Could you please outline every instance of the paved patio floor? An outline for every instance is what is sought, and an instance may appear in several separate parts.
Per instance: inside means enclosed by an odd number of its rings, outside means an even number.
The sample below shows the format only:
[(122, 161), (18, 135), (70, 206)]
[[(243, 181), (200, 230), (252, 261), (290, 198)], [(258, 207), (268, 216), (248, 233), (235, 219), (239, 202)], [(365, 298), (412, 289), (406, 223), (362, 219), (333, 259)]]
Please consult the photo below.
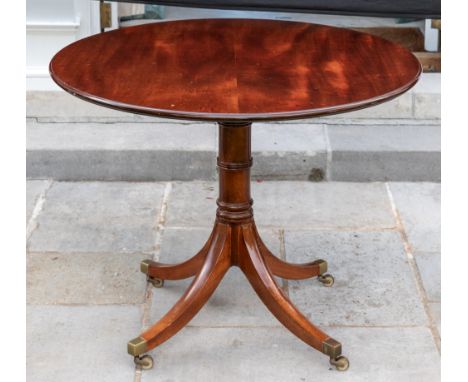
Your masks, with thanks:
[(252, 189), (257, 224), (269, 247), (286, 261), (297, 262), (325, 258), (336, 281), (332, 288), (325, 288), (315, 279), (296, 282), (280, 281), (286, 293), (312, 321), (342, 343), (344, 353), (350, 360), (350, 369), (343, 373), (330, 368), (327, 358), (298, 340), (277, 322), (258, 299), (238, 269), (232, 268), (208, 304), (179, 334), (153, 351), (156, 366), (150, 371), (137, 370), (126, 350), (126, 343), (164, 314), (183, 292), (190, 281), (168, 282), (163, 289), (150, 289), (139, 269), (140, 260), (150, 257), (166, 262), (176, 262), (192, 256), (207, 239), (215, 214), (216, 182), (169, 182), (141, 183), (119, 182), (54, 182), (46, 180), (27, 181), (27, 373), (29, 382), (121, 381), (166, 382), (206, 381), (253, 382), (315, 381), (432, 382), (440, 379), (440, 183), (255, 182)]

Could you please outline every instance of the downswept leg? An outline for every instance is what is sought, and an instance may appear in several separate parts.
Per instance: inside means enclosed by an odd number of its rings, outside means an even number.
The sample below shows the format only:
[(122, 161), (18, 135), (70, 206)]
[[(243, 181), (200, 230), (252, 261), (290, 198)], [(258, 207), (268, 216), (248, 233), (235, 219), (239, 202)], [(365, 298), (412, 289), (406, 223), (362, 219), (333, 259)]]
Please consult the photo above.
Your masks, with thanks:
[(267, 307), (280, 322), (294, 334), (306, 343), (330, 357), (330, 362), (336, 366), (338, 370), (346, 370), (350, 364), (345, 357), (341, 356), (341, 344), (313, 325), (292, 303), (277, 285), (271, 273), (268, 269), (264, 259), (261, 253), (251, 226), (245, 225), (243, 228), (243, 235), (247, 253), (245, 256), (240, 256), (242, 260), (239, 265), (258, 295)]
[(164, 280), (179, 280), (191, 277), (197, 274), (201, 269), (205, 260), (208, 251), (212, 243), (213, 234), (211, 235), (207, 242), (197, 254), (184, 262), (176, 264), (166, 264), (147, 259), (142, 261), (140, 265), (141, 272), (147, 275), (148, 281), (152, 282), (155, 287), (162, 287)]
[(278, 277), (291, 280), (299, 280), (306, 279), (318, 276), (318, 280), (326, 286), (328, 287), (333, 285), (334, 281), (334, 277), (326, 273), (328, 268), (327, 261), (319, 259), (308, 263), (298, 263), (298, 264), (286, 262), (280, 259), (271, 252), (263, 242), (254, 226), (254, 233), (255, 239), (258, 245), (258, 248), (263, 257), (268, 268), (272, 274)]
[(207, 253), (205, 261), (202, 267), (196, 277), (183, 295), (169, 312), (155, 324), (138, 337), (128, 343), (128, 350), (129, 354), (134, 355), (137, 363), (138, 356), (150, 350), (164, 342), (173, 336), (189, 322), (198, 312), (210, 297), (231, 265), (230, 250), (230, 243), (231, 229), (226, 225), (217, 225), (215, 231), (214, 239)]

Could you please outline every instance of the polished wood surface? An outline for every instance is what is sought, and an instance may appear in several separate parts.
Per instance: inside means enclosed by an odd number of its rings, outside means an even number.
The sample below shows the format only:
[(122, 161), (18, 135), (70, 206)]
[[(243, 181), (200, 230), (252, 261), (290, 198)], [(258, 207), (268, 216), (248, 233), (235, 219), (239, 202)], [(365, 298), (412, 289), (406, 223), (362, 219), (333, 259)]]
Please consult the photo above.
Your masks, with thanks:
[(271, 20), (227, 19), (211, 19), (162, 22), (130, 27), (93, 36), (73, 43), (56, 54), (50, 65), (50, 73), (57, 84), (74, 95), (105, 106), (137, 113), (184, 119), (224, 121), (249, 121), (303, 118), (349, 111), (377, 104), (397, 96), (415, 84), (421, 72), (420, 63), (410, 52), (396, 44), (375, 36), (345, 29), (305, 23)]
[(165, 342), (179, 331), (197, 314), (213, 293), (230, 267), (235, 265), (241, 269), (260, 298), (270, 311), (283, 325), (304, 342), (330, 357), (333, 362), (341, 355), (341, 344), (314, 325), (297, 309), (272, 276), (277, 276), (290, 279), (302, 279), (322, 275), (326, 269), (326, 262), (322, 260), (304, 264), (291, 264), (277, 258), (262, 241), (255, 225), (250, 190), (250, 169), (252, 165), (251, 150), (251, 123), (237, 124), (220, 123), (219, 128), (219, 155), (218, 160), (219, 182), (219, 197), (217, 201), (218, 206), (214, 228), (206, 244), (195, 256), (180, 264), (170, 265), (146, 260), (144, 270), (149, 277), (167, 280), (175, 280), (196, 276), (189, 287), (169, 312), (129, 344), (129, 353), (138, 356)]

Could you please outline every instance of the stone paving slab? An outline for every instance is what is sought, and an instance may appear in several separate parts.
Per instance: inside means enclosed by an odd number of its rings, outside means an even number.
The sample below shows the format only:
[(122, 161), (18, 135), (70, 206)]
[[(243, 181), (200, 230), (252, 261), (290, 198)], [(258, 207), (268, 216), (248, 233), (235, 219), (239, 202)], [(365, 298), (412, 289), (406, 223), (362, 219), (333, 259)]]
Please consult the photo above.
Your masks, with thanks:
[(140, 308), (136, 306), (122, 306), (113, 306), (86, 307), (78, 306), (28, 306), (27, 311), (27, 381), (32, 382), (79, 382), (88, 381), (111, 382), (133, 382), (135, 371), (133, 361), (126, 351), (126, 343), (140, 330)]
[(26, 224), (30, 220), (38, 199), (41, 194), (49, 187), (51, 181), (45, 180), (32, 180), (27, 182), (26, 189)]
[(421, 276), (424, 288), (427, 295), (428, 300), (434, 302), (441, 302), (441, 258), (440, 253), (429, 253), (418, 253), (415, 257), (418, 269)]
[[(233, 267), (227, 273), (209, 301), (189, 324), (191, 326), (217, 327), (222, 326), (276, 326), (280, 325), (259, 299), (243, 274), (237, 267)], [(188, 258), (204, 245), (210, 233), (208, 229), (185, 230), (179, 229), (168, 229), (164, 234), (160, 257), (160, 261), (168, 263), (180, 262)], [(151, 312), (150, 325), (163, 316), (176, 302), (188, 287), (192, 280), (166, 281), (163, 289), (153, 289)], [(279, 253), (279, 233), (263, 229), (260, 233), (268, 247), (275, 253)], [(282, 281), (278, 280), (281, 286)]]
[(440, 139), (440, 125), (330, 125), (327, 126), (332, 155), (331, 164), (329, 170), (329, 179), (341, 181), (379, 181), (395, 180), (402, 181), (406, 180), (413, 181), (440, 181), (441, 176)]
[(141, 304), (145, 302), (145, 288), (146, 282), (139, 269), (139, 263), (148, 256), (138, 254), (102, 253), (98, 254), (92, 253), (65, 253), (28, 253), (27, 258), (27, 303), (36, 305), (57, 304)]
[[(252, 187), (255, 216), (258, 226), (284, 227), (295, 228), (323, 228), (344, 229), (357, 228), (378, 229), (394, 227), (394, 221), (384, 183), (344, 183), (334, 182), (328, 183), (294, 182), (281, 181), (283, 182), (253, 182)], [(167, 226), (212, 226), (216, 208), (217, 187), (216, 183), (204, 182), (188, 182), (184, 183), (174, 183), (168, 213)]]
[(440, 208), (441, 192), (441, 188), (440, 184), (432, 183), (421, 183), (390, 183), (390, 189), (395, 203), (401, 218), (410, 243), (414, 252), (440, 252), (440, 232), (441, 213)]
[(42, 212), (37, 220), (38, 226), (31, 236), (28, 247), (31, 252), (57, 252), (70, 253), (83, 252), (94, 253), (101, 252), (108, 253), (112, 252), (129, 253), (151, 252), (154, 248), (155, 233), (154, 228), (158, 216), (164, 190), (164, 184), (158, 183), (143, 183), (95, 182), (89, 183), (69, 182), (57, 182), (51, 186)]
[(417, 326), (428, 324), (424, 309), (416, 292), (416, 284), (410, 268), (398, 232), (329, 232), (297, 231), (285, 230), (286, 260), (292, 262), (308, 262), (320, 257), (328, 261), (330, 273), (335, 277), (335, 284), (330, 288), (324, 287), (314, 279), (297, 281), (289, 281), (289, 293), (291, 298), (305, 315), (318, 325), (333, 325), (348, 326), (352, 325), (375, 326)]
[(216, 200), (218, 196), (218, 186), (217, 182), (195, 182), (173, 182), (172, 189), (167, 210), (166, 226), (171, 227), (191, 227), (196, 228), (205, 227), (211, 229), (214, 223), (217, 205)]
[(425, 328), (327, 328), (328, 333), (343, 343), (344, 352), (350, 360), (350, 369), (345, 372), (339, 372), (329, 366), (327, 357), (304, 344), (285, 329), (281, 328), (186, 328), (175, 338), (164, 344), (154, 352), (157, 368), (142, 373), (142, 382), (173, 381), (273, 382), (296, 381), (304, 382), (323, 381), (335, 382), (339, 381), (354, 382), (370, 381), (377, 382), (411, 382), (415, 381), (436, 382), (440, 381), (440, 361), (429, 330)]
[(385, 185), (380, 183), (351, 183), (331, 182), (327, 183), (299, 182), (255, 182), (252, 187), (255, 214), (258, 226), (276, 226), (292, 228), (323, 228), (338, 229), (361, 228), (379, 229), (393, 227), (394, 223), (387, 197), (384, 193)]

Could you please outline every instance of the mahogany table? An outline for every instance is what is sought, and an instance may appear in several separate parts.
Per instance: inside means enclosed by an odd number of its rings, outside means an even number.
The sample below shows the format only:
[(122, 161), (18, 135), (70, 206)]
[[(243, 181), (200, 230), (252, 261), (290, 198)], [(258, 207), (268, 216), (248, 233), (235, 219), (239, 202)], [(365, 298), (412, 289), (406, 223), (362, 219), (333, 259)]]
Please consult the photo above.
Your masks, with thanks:
[(421, 72), (420, 64), (409, 51), (384, 39), (345, 29), (305, 23), (267, 20), (237, 19), (209, 19), (162, 22), (126, 28), (89, 37), (71, 44), (55, 55), (50, 65), (50, 73), (59, 86), (76, 96), (103, 106), (130, 112), (160, 117), (217, 122), (219, 127), (219, 152), (217, 162), (219, 174), (219, 199), (214, 228), (206, 244), (195, 256), (180, 264), (170, 265), (148, 260), (141, 262), (141, 270), (155, 286), (163, 286), (163, 280), (177, 280), (195, 276), (188, 289), (165, 316), (138, 337), (128, 343), (128, 351), (143, 368), (151, 368), (154, 360), (145, 353), (169, 339), (188, 323), (205, 304), (231, 266), (239, 266), (262, 301), (281, 323), (304, 342), (330, 357), (330, 361), (339, 370), (346, 370), (350, 364), (342, 354), (341, 344), (312, 324), (292, 303), (277, 284), (273, 276), (289, 279), (301, 279), (316, 277), (326, 285), (333, 285), (333, 276), (325, 274), (328, 265), (324, 259), (304, 264), (293, 264), (282, 261), (270, 252), (260, 237), (254, 222), (250, 192), (251, 144), (251, 123), (257, 121), (272, 121), (322, 116), (364, 108), (396, 97), (414, 85)]

